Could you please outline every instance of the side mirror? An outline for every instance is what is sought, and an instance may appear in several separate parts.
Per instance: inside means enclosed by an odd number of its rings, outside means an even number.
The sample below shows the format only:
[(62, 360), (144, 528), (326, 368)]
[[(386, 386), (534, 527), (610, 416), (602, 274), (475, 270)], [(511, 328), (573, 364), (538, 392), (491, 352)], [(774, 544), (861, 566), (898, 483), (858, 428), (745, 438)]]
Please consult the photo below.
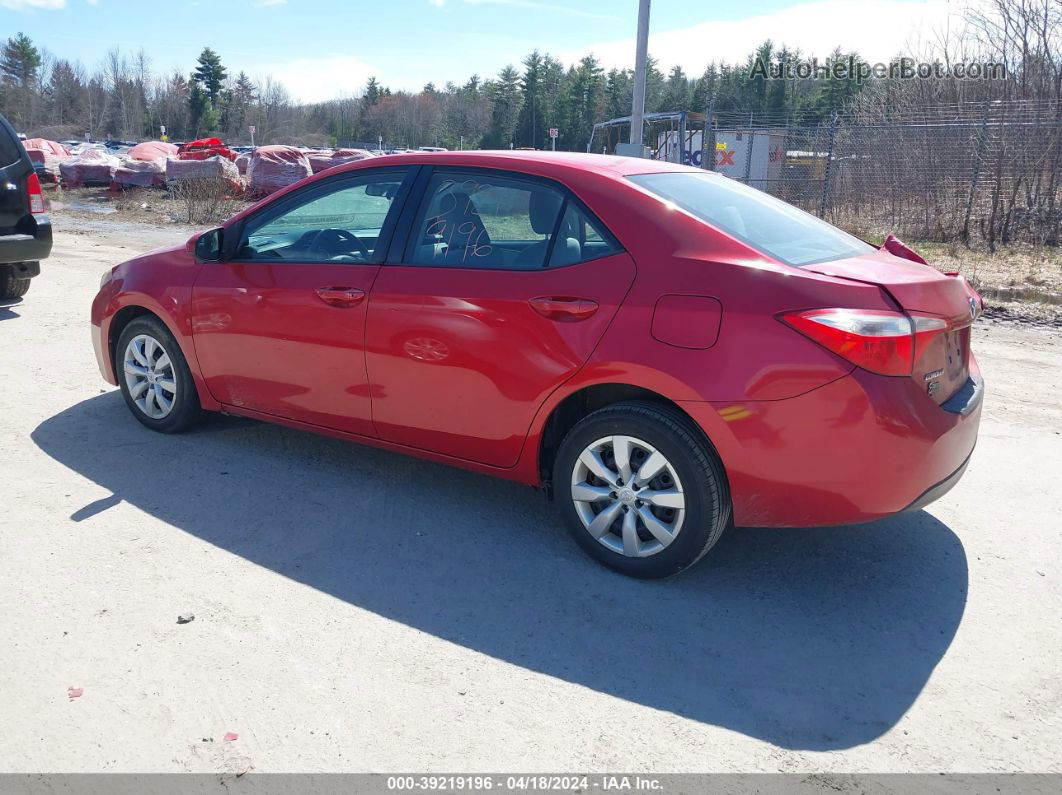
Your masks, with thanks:
[(218, 227), (191, 237), (186, 245), (188, 249), (193, 251), (197, 258), (204, 261), (219, 261), (222, 253), (222, 228)]

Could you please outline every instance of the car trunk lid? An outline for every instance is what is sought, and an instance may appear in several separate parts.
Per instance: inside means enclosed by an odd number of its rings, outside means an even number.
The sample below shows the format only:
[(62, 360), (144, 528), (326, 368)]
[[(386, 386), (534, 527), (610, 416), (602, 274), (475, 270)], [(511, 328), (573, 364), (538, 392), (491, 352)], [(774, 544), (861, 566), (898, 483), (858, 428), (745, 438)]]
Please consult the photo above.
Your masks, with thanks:
[(876, 285), (886, 292), (913, 319), (916, 331), (914, 361), (911, 377), (939, 404), (943, 403), (965, 385), (969, 372), (970, 336), (972, 323), (981, 309), (980, 298), (959, 274), (945, 274), (929, 266), (898, 257), (884, 251), (877, 251), (863, 256), (803, 266), (807, 270), (826, 275)]

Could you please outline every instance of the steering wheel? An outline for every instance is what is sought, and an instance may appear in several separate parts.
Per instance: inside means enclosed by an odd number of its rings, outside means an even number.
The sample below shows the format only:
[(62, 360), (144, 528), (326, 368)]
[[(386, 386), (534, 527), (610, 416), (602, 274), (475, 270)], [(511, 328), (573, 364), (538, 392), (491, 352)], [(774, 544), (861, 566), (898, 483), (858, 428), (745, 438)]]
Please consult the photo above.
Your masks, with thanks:
[(351, 252), (351, 245), (359, 251), (367, 260), (371, 259), (371, 252), (360, 238), (346, 230), (335, 228), (327, 228), (318, 231), (309, 242), (309, 250), (316, 252), (321, 252), (333, 256)]

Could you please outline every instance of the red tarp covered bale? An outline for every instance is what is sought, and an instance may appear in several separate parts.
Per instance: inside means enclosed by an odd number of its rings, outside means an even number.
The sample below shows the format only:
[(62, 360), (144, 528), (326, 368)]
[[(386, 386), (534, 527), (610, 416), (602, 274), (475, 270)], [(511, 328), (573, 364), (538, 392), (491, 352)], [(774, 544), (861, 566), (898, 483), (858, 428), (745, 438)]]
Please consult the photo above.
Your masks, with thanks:
[(206, 138), (189, 142), (181, 146), (178, 151), (178, 158), (182, 160), (202, 160), (216, 156), (220, 156), (234, 162), (238, 155), (230, 149), (218, 138)]
[(312, 172), (316, 174), (333, 166), (332, 160), (333, 150), (312, 150), (306, 153)]
[(113, 187), (120, 188), (159, 186), (165, 184), (167, 159), (176, 155), (177, 149), (175, 145), (159, 141), (150, 141), (138, 144), (132, 148), (115, 173), (114, 183)]
[(57, 142), (41, 138), (33, 138), (22, 142), (42, 182), (47, 183), (58, 183), (60, 176), (60, 165), (62, 158), (69, 157), (69, 151), (63, 146)]
[(60, 157), (64, 157), (70, 154), (66, 147), (57, 142), (48, 139), (40, 138), (34, 138), (23, 141), (23, 145), (27, 150), (32, 149), (39, 149), (47, 151), (56, 156)]
[(368, 158), (373, 156), (369, 151), (361, 149), (342, 148), (331, 151), (321, 151), (309, 153), (309, 160), (314, 174), (332, 167)]
[(216, 156), (201, 160), (190, 160), (170, 159), (166, 160), (166, 184), (191, 180), (220, 179), (231, 183), (235, 191), (241, 188), (238, 171), (234, 163), (222, 156)]
[(249, 189), (252, 195), (263, 196), (285, 187), (311, 175), (312, 171), (309, 160), (304, 152), (293, 147), (276, 145), (257, 148), (252, 154), (248, 169)]
[(132, 160), (145, 161), (164, 160), (168, 157), (177, 156), (178, 148), (176, 145), (160, 141), (146, 141), (138, 144), (131, 148), (127, 154), (128, 158)]
[(118, 158), (105, 153), (99, 149), (91, 148), (82, 151), (79, 155), (65, 159), (60, 164), (60, 171), (64, 184), (70, 187), (79, 187), (89, 185), (101, 185), (110, 186), (120, 162)]
[(369, 158), (375, 156), (369, 151), (364, 149), (346, 148), (340, 148), (333, 151), (333, 160), (337, 160), (343, 162), (352, 162), (363, 159)]
[(36, 148), (27, 148), (27, 152), (36, 172), (43, 183), (55, 183), (59, 182), (61, 159), (48, 150)]

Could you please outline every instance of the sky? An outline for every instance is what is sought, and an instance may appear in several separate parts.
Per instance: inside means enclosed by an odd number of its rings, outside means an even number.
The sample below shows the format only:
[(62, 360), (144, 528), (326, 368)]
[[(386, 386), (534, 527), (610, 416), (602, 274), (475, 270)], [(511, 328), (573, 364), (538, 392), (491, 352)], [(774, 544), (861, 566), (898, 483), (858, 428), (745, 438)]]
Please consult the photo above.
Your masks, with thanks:
[[(189, 71), (204, 45), (218, 51), (226, 68), (260, 78), (271, 74), (299, 101), (316, 101), (359, 94), (370, 74), (392, 89), (418, 89), (427, 83), (464, 82), (473, 72), (488, 78), (536, 48), (570, 62), (592, 52), (607, 67), (633, 65), (638, 0), (269, 0), (0, 0), (0, 40), (21, 30), (48, 51), (95, 68), (113, 46), (130, 54), (144, 47), (156, 72)], [(823, 58), (836, 46), (857, 51), (873, 63), (913, 52), (947, 24), (956, 7), (947, 0), (724, 0), (657, 0), (652, 4), (650, 50), (665, 69), (679, 64), (690, 74), (699, 75), (709, 61), (741, 61), (766, 38)]]

